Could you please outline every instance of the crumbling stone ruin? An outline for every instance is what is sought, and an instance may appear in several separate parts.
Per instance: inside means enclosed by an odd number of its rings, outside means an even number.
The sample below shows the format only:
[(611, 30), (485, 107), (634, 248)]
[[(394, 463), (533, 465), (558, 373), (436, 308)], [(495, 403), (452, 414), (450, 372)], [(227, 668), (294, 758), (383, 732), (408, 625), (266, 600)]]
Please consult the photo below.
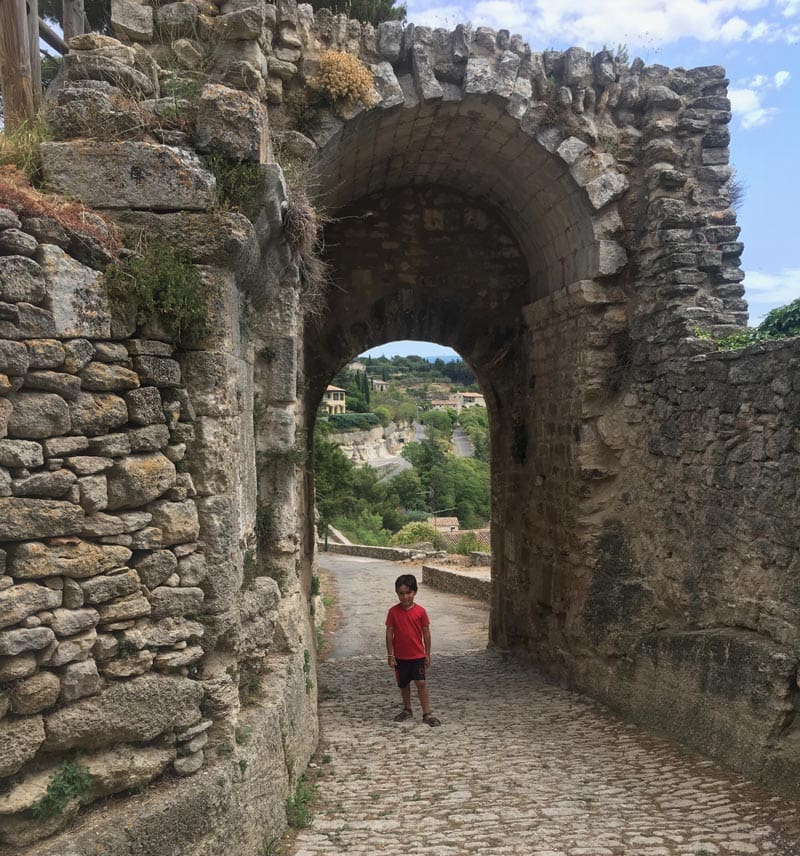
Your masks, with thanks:
[[(109, 300), (102, 271), (112, 259), (103, 246), (49, 219), (0, 207), (0, 837), (4, 852), (92, 854), (181, 853), (253, 853), (285, 828), (285, 802), (317, 743), (312, 615), (313, 474), (306, 468), (317, 405), (335, 370), (369, 346), (401, 338), (430, 339), (456, 348), (477, 372), (492, 424), (493, 547), (492, 643), (519, 651), (613, 707), (779, 789), (797, 792), (800, 752), (798, 724), (798, 345), (796, 339), (716, 353), (712, 339), (747, 322), (728, 154), (730, 111), (723, 68), (669, 69), (580, 50), (537, 53), (506, 31), (365, 25), (291, 1), (196, 0), (158, 5), (112, 0), (113, 36), (75, 37), (47, 118), (54, 140), (40, 146), (45, 185), (100, 212), (133, 251), (159, 238), (186, 254), (210, 293), (211, 323), (195, 341), (178, 344), (161, 321)], [(324, 235), (332, 285), (324, 293), (309, 231), (290, 232), (304, 185), (330, 212)], [(359, 58), (375, 90), (321, 88), (327, 51)], [(219, 206), (220, 192), (239, 206)]]

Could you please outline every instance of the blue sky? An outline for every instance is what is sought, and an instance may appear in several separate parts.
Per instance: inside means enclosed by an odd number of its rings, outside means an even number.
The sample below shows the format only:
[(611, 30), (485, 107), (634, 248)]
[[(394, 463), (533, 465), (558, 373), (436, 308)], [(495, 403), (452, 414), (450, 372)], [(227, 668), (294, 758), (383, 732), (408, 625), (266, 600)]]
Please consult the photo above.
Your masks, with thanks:
[[(463, 21), (521, 34), (533, 50), (562, 49), (575, 45), (596, 51), (605, 46), (626, 45), (630, 58), (641, 57), (646, 63), (688, 68), (714, 64), (725, 66), (730, 80), (729, 93), (733, 108), (731, 162), (746, 193), (737, 214), (745, 249), (742, 260), (751, 324), (756, 325), (770, 309), (800, 297), (800, 186), (797, 151), (800, 147), (800, 0), (584, 0), (568, 3), (563, 0), (482, 0), (449, 4), (446, 0), (407, 0), (408, 22), (450, 28)], [(400, 343), (373, 348), (370, 354), (417, 353), (425, 355), (451, 351), (438, 346)]]

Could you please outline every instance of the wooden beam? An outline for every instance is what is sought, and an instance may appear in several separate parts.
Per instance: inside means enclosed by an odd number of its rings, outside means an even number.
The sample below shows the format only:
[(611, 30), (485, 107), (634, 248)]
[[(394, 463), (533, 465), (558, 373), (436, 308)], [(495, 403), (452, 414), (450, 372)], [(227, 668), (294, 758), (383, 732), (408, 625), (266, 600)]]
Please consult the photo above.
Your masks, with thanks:
[(49, 46), (56, 51), (63, 55), (69, 52), (69, 47), (59, 34), (50, 28), (45, 21), (40, 18), (38, 24), (39, 37)]
[(68, 43), (73, 36), (85, 33), (84, 24), (85, 19), (84, 8), (84, 0), (62, 0), (62, 5), (64, 40)]
[(2, 84), (5, 127), (7, 131), (12, 131), (27, 121), (33, 120), (35, 113), (32, 89), (30, 53), (25, 0), (0, 0), (0, 86)]
[(38, 111), (41, 106), (42, 100), (41, 59), (39, 47), (38, 20), (38, 0), (27, 0), (26, 7), (26, 25), (28, 36), (29, 53), (31, 69), (31, 87), (35, 110)]

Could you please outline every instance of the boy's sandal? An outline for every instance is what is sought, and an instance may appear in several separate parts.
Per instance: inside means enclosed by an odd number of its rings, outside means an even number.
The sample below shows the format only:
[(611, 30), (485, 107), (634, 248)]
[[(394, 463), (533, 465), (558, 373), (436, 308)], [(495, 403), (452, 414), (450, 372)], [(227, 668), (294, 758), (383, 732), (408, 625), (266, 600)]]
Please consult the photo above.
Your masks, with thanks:
[(441, 724), (440, 720), (435, 716), (431, 714), (427, 714), (423, 716), (423, 722), (431, 727), (440, 726)]
[(413, 718), (413, 713), (411, 709), (404, 708), (400, 713), (395, 716), (393, 721), (398, 722), (402, 722), (407, 720)]

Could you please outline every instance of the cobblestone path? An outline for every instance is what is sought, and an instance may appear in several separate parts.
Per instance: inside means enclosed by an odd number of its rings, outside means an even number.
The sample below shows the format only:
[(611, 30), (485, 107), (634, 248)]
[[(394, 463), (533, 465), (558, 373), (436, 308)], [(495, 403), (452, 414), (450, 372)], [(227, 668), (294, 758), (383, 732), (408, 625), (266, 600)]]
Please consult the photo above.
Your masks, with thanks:
[[(391, 721), (400, 700), (380, 645), (367, 653), (338, 656), (336, 643), (320, 674), (323, 754), (318, 761), (318, 796), (313, 824), (298, 833), (292, 851), (296, 856), (355, 854), (458, 856), (462, 854), (546, 856), (681, 856), (761, 854), (788, 856), (800, 853), (796, 804), (774, 797), (691, 753), (621, 722), (589, 699), (552, 684), (529, 665), (483, 648), (457, 650), (442, 637), (437, 655), (436, 612), (452, 616), (465, 599), (421, 588), (418, 599), (431, 613), (435, 650), (429, 680), (434, 710), (444, 723), (439, 729), (423, 725), (417, 705), (414, 720), (400, 724)], [(341, 610), (347, 616), (349, 595), (372, 599), (376, 615), (393, 602), (386, 597), (386, 579), (411, 568), (392, 566), (380, 572), (382, 600), (378, 600), (366, 577), (370, 567), (351, 566)], [(361, 604), (362, 623), (371, 608)]]

